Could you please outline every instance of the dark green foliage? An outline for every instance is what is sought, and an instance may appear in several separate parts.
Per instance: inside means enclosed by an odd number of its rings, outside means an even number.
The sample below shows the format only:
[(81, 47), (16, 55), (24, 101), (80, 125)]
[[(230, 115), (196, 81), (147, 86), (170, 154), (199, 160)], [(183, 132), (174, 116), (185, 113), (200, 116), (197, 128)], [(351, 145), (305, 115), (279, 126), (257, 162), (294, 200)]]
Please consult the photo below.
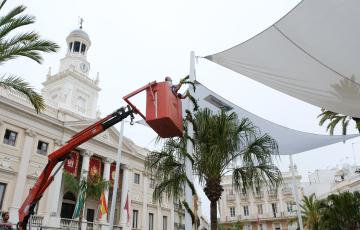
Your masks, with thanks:
[(320, 205), (321, 215), (321, 222), (323, 229), (332, 230), (356, 230), (360, 229), (360, 193), (358, 192), (353, 193), (345, 192), (346, 193), (334, 194), (330, 195), (326, 200), (322, 201)]
[(310, 230), (319, 230), (320, 228), (320, 216), (321, 218), (320, 209), (320, 201), (316, 200), (315, 196), (313, 193), (312, 195), (303, 197), (301, 206), (303, 219), (304, 221), (304, 225)]
[(326, 199), (322, 200), (316, 200), (314, 194), (309, 197), (305, 196), (303, 199), (302, 210), (303, 217), (305, 225), (309, 230), (356, 230), (360, 229), (360, 192), (349, 193), (351, 192), (343, 192), (345, 193), (333, 194), (329, 195)]

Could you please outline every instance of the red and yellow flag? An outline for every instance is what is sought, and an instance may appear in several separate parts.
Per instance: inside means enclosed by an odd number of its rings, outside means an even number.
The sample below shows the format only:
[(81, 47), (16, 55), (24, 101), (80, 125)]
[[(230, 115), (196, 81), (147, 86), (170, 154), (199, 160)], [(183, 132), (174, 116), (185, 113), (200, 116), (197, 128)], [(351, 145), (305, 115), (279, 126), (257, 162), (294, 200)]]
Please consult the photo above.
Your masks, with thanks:
[(104, 215), (108, 213), (108, 208), (107, 206), (104, 192), (102, 192), (100, 199), (99, 215), (99, 219), (102, 219), (103, 215)]

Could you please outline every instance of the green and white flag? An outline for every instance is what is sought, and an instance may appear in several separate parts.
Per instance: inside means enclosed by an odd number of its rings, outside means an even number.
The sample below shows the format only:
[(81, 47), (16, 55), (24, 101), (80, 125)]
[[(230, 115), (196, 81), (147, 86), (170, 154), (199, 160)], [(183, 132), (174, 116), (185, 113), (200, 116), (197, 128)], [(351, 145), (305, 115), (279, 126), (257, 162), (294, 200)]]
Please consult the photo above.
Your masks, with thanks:
[(73, 217), (71, 218), (76, 219), (80, 217), (81, 213), (80, 213), (85, 201), (85, 193), (83, 189), (81, 192), (80, 190), (80, 193), (78, 197), (74, 211), (73, 216)]

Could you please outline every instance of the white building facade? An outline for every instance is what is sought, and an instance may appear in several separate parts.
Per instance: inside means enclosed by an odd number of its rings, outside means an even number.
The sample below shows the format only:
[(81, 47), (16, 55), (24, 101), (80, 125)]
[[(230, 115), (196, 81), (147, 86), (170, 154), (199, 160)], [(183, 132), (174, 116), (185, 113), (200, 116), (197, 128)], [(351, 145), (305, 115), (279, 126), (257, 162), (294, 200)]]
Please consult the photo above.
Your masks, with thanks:
[(325, 198), (331, 194), (337, 194), (343, 192), (353, 192), (357, 191), (360, 192), (360, 166), (345, 164), (338, 168), (328, 169), (318, 169), (308, 175), (309, 182), (303, 183), (304, 193), (305, 195), (309, 196), (313, 193), (319, 199)]
[[(220, 217), (220, 223), (224, 225), (229, 226), (239, 222), (243, 225), (245, 230), (295, 230), (297, 225), (292, 221), (296, 219), (296, 213), (295, 198), (292, 183), (292, 176), (290, 172), (282, 172), (283, 179), (283, 183), (278, 189), (265, 186), (254, 187), (253, 191), (249, 190), (236, 191), (232, 185), (232, 176), (226, 176), (223, 180), (222, 184), (224, 189), (223, 195), (219, 203)], [(301, 176), (295, 170), (296, 174), (295, 176), (299, 194), (303, 194), (300, 185)]]
[[(98, 74), (95, 78), (89, 77), (90, 64), (86, 57), (91, 44), (89, 36), (80, 28), (71, 32), (67, 38), (67, 52), (64, 58), (60, 60), (59, 73), (52, 74), (50, 70), (43, 85), (42, 94), (47, 102), (46, 110), (41, 113), (37, 114), (25, 97), (14, 91), (0, 88), (0, 208), (4, 211), (10, 210), (10, 221), (14, 223), (18, 222), (18, 211), (23, 201), (47, 162), (47, 155), (60, 147), (76, 133), (99, 120), (97, 106), (98, 96), (100, 91)], [(120, 177), (120, 186), (117, 196), (115, 216), (115, 229), (173, 230), (184, 229), (182, 214), (184, 210), (174, 206), (174, 201), (165, 199), (161, 205), (152, 201), (152, 180), (144, 171), (144, 161), (148, 150), (141, 148), (125, 137), (123, 143)], [(94, 170), (107, 181), (113, 178), (119, 136), (119, 132), (114, 128), (110, 128), (103, 133), (81, 145), (76, 149), (77, 153), (70, 166), (77, 170), (72, 172), (77, 176), (86, 176)], [(76, 221), (71, 219), (77, 196), (66, 190), (63, 179), (62, 169), (56, 176), (53, 182), (46, 191), (36, 208), (36, 213), (31, 220), (34, 227), (38, 226), (54, 228), (72, 228), (77, 229)], [(88, 200), (84, 209), (84, 217), (86, 221), (82, 226), (86, 229), (99, 228), (107, 229), (109, 217), (105, 215), (102, 219), (98, 220), (98, 200)], [(112, 196), (112, 190), (104, 192), (110, 210)], [(128, 210), (124, 209), (127, 198), (131, 206)]]

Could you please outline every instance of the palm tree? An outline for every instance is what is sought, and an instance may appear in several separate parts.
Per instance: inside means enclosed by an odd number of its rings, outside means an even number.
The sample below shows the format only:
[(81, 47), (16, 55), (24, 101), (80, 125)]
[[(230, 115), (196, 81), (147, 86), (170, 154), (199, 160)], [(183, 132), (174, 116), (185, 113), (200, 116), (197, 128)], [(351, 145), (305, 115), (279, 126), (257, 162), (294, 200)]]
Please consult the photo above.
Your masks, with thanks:
[(309, 196), (305, 196), (302, 200), (301, 208), (304, 221), (304, 225), (310, 230), (319, 230), (320, 228), (320, 220), (321, 216), (320, 211), (320, 201), (316, 200), (315, 195), (316, 194), (313, 194)]
[(325, 124), (324, 123), (328, 121), (327, 129), (330, 133), (330, 135), (333, 135), (335, 127), (340, 123), (341, 123), (342, 127), (342, 135), (346, 135), (347, 131), (347, 128), (350, 121), (354, 121), (359, 132), (360, 134), (360, 118), (343, 115), (335, 112), (330, 111), (325, 109), (321, 109), (322, 114), (318, 115), (318, 118), (321, 118), (319, 122), (320, 127), (321, 126)]
[(335, 194), (329, 195), (325, 201), (321, 204), (322, 215), (321, 219), (324, 229), (333, 230), (353, 230), (360, 229), (360, 192), (349, 193), (351, 192), (343, 192), (345, 193)]
[(64, 179), (64, 184), (65, 190), (72, 192), (74, 194), (78, 194), (83, 191), (84, 197), (84, 205), (82, 205), (80, 209), (79, 224), (79, 229), (81, 229), (81, 225), (83, 217), (83, 209), (86, 202), (89, 199), (99, 200), (101, 195), (103, 191), (107, 190), (110, 184), (109, 181), (106, 181), (99, 176), (98, 175), (90, 176), (87, 178), (82, 177), (79, 181), (76, 177), (69, 173), (65, 172), (63, 173)]
[[(26, 9), (24, 5), (19, 5), (0, 17), (0, 65), (10, 60), (20, 57), (26, 57), (31, 59), (40, 64), (43, 60), (41, 54), (42, 53), (56, 52), (59, 48), (57, 44), (48, 40), (41, 39), (39, 34), (33, 31), (29, 32), (22, 32), (14, 34), (16, 31), (27, 25), (33, 24), (35, 21), (35, 17), (22, 14)], [(25, 95), (29, 100), (37, 112), (39, 112), (45, 108), (44, 100), (41, 95), (36, 92), (29, 84), (21, 78), (16, 76), (3, 74), (0, 78), (0, 87), (13, 89)], [(0, 3), (0, 11), (2, 10), (7, 0), (2, 0)]]
[[(271, 154), (277, 153), (278, 148), (275, 140), (266, 134), (261, 135), (259, 130), (246, 118), (239, 120), (235, 112), (228, 114), (224, 111), (214, 114), (208, 109), (198, 111), (193, 117), (188, 111), (185, 123), (185, 131), (187, 122), (192, 122), (194, 129), (194, 138), (190, 139), (194, 144), (194, 151), (192, 156), (186, 152), (186, 143), (189, 138), (186, 134), (181, 138), (166, 139), (164, 145), (161, 151), (155, 151), (150, 153), (146, 160), (146, 167), (151, 170), (151, 173), (157, 177), (159, 184), (155, 187), (154, 196), (157, 199), (162, 193), (166, 192), (168, 196), (174, 195), (177, 196), (183, 195), (185, 184), (192, 185), (185, 173), (184, 159), (189, 158), (193, 165), (193, 171), (195, 176), (204, 188), (204, 192), (210, 201), (211, 217), (211, 230), (217, 230), (217, 202), (221, 197), (223, 190), (221, 183), (222, 177), (232, 172), (234, 187), (239, 190), (243, 187), (247, 188), (251, 188), (256, 185), (265, 184), (271, 184), (277, 187), (282, 180), (280, 171), (272, 162)], [(234, 163), (238, 163), (237, 167)]]

